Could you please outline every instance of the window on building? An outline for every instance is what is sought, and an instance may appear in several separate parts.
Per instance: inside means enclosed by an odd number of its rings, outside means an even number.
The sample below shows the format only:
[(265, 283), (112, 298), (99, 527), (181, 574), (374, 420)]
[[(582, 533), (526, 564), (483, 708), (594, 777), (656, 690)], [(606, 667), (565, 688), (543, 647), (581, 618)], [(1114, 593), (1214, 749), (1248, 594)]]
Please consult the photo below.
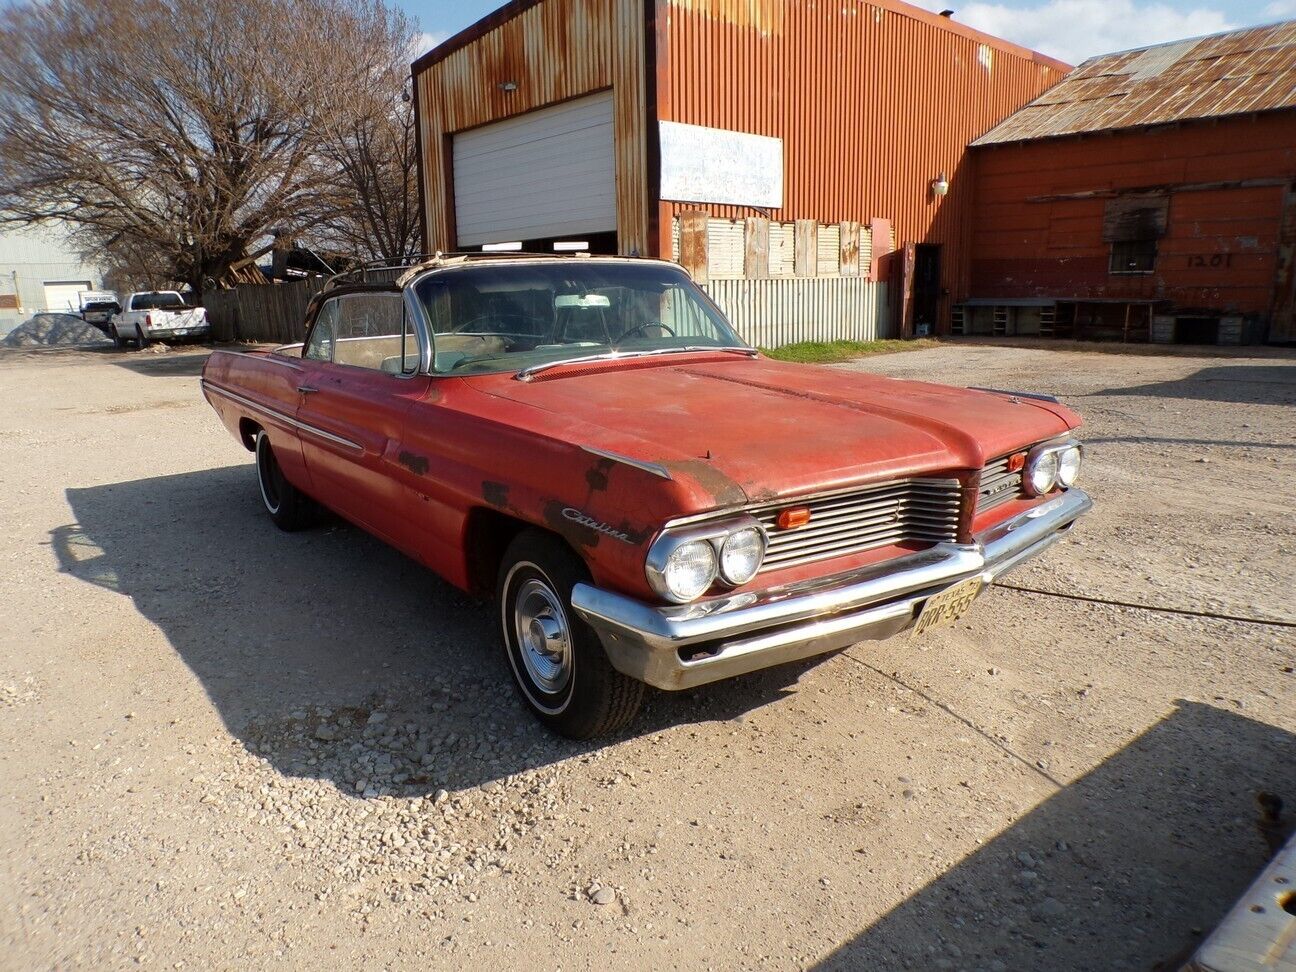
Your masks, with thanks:
[(1109, 274), (1150, 274), (1155, 268), (1159, 239), (1165, 235), (1168, 219), (1169, 196), (1154, 194), (1131, 194), (1114, 197), (1107, 202), (1104, 213), (1103, 240), (1110, 243)]
[(1117, 241), (1111, 244), (1109, 272), (1113, 274), (1126, 274), (1149, 273), (1154, 270), (1157, 251), (1157, 239), (1148, 239)]

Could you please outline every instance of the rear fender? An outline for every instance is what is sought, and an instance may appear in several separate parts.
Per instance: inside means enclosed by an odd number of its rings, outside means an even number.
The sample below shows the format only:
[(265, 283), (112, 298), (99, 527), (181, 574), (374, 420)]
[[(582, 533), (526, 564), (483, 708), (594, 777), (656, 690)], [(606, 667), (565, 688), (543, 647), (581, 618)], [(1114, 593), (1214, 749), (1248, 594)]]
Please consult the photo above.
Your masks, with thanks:
[(210, 354), (204, 367), (202, 377), (204, 395), (235, 439), (246, 445), (260, 428), (266, 431), (282, 472), (290, 484), (307, 493), (311, 493), (311, 483), (302, 452), (299, 434), (295, 426), (300, 396), (297, 390), (304, 377), (304, 367), (290, 358), (270, 352), (236, 352), (217, 350)]

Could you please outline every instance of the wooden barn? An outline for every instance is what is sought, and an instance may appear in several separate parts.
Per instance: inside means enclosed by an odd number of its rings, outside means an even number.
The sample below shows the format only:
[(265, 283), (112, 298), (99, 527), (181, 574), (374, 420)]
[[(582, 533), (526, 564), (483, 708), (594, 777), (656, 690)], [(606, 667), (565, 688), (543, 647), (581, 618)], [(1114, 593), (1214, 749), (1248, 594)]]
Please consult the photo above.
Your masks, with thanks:
[(951, 321), (955, 333), (1063, 336), (1141, 341), (1226, 344), (1295, 341), (1293, 253), (1296, 243), (1296, 21), (1096, 57), (972, 143), (976, 181), (972, 211), (970, 281)]

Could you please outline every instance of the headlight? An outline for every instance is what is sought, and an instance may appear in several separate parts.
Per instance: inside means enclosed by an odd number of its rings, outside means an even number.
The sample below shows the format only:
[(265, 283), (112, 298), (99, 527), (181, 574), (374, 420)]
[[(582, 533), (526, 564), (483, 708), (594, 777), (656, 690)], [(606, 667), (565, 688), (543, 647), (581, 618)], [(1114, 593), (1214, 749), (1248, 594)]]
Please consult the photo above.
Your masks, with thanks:
[(720, 578), (729, 586), (737, 587), (752, 580), (760, 568), (764, 558), (766, 543), (764, 534), (755, 520), (747, 515), (723, 521), (685, 526), (663, 533), (654, 543), (649, 551), (645, 568), (650, 585), (663, 598), (678, 603), (687, 603), (701, 596)]
[(680, 602), (691, 601), (703, 594), (713, 583), (717, 574), (717, 559), (715, 549), (709, 540), (695, 540), (679, 544), (667, 555), (659, 571), (661, 589), (658, 591), (670, 599)]
[(1043, 451), (1031, 458), (1028, 462), (1025, 479), (1027, 490), (1031, 495), (1040, 496), (1049, 492), (1056, 486), (1058, 470), (1058, 454), (1054, 451)]
[(1081, 466), (1082, 452), (1079, 446), (1071, 446), (1058, 453), (1058, 463), (1057, 478), (1059, 483), (1065, 487), (1070, 487), (1077, 481)]
[(761, 530), (753, 527), (747, 527), (730, 534), (724, 541), (721, 548), (719, 571), (725, 581), (735, 586), (739, 586), (748, 582), (755, 576), (761, 565), (765, 550), (765, 537)]

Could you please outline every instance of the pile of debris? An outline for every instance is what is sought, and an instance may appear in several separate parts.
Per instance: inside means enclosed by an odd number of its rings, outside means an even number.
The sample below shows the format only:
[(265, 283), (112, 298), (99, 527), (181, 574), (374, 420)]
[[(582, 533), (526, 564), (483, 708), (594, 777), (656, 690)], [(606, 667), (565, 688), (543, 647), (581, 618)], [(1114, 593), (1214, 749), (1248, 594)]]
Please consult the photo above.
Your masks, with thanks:
[(38, 347), (100, 345), (112, 342), (100, 331), (74, 315), (57, 313), (38, 313), (3, 337), (3, 344), (9, 347)]

